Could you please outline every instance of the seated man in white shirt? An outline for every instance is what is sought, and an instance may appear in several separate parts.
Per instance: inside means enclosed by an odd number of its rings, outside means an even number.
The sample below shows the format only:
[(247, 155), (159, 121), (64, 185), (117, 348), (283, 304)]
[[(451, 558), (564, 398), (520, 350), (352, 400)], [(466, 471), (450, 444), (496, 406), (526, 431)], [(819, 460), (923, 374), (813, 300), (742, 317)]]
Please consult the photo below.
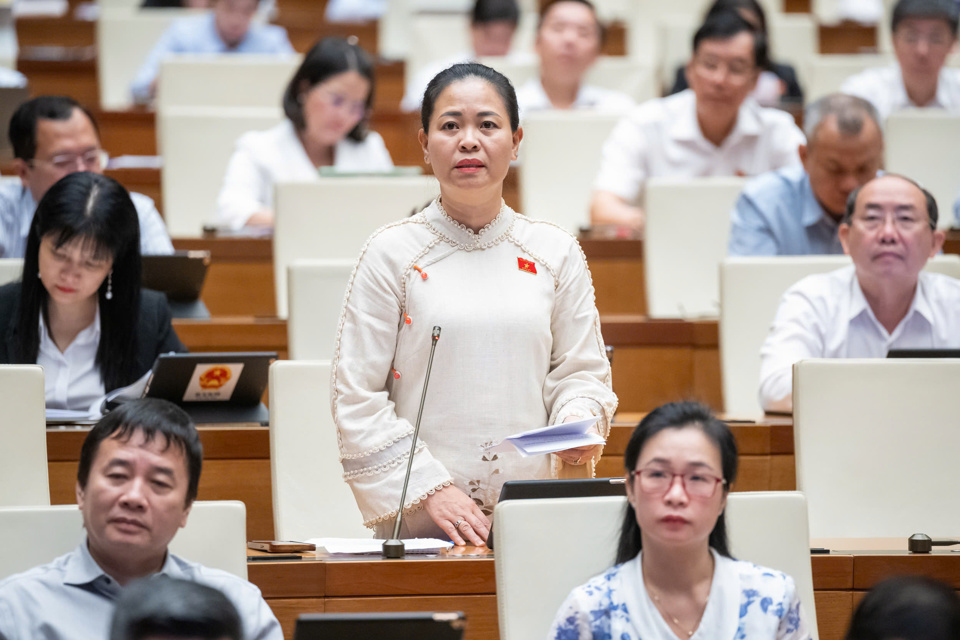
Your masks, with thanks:
[(293, 55), (295, 51), (290, 43), (285, 28), (276, 25), (252, 24), (261, 0), (212, 0), (212, 12), (202, 15), (185, 17), (175, 20), (160, 38), (137, 73), (131, 87), (132, 96), (135, 102), (143, 104), (150, 102), (156, 96), (156, 84), (160, 65), (163, 59), (173, 54), (262, 54)]
[(892, 11), (892, 40), (897, 63), (888, 67), (868, 69), (847, 79), (840, 88), (841, 92), (862, 97), (875, 105), (883, 122), (894, 112), (907, 108), (937, 108), (955, 112), (960, 110), (960, 69), (946, 68), (944, 64), (948, 55), (956, 47), (959, 13), (955, 0), (899, 0)]
[(781, 111), (760, 107), (750, 95), (766, 58), (765, 40), (737, 12), (729, 11), (710, 16), (694, 35), (693, 55), (686, 68), (689, 89), (665, 98), (649, 101), (637, 107), (615, 127), (604, 145), (591, 203), (591, 223), (624, 225), (640, 230), (644, 225), (644, 214), (640, 205), (646, 181), (653, 177), (751, 176), (799, 163), (798, 149), (805, 139), (791, 116)]
[(0, 581), (0, 638), (7, 640), (102, 640), (107, 637), (117, 600), (130, 582), (164, 576), (197, 582), (222, 590), (241, 615), (244, 640), (283, 640), (281, 627), (255, 585), (224, 571), (212, 569), (168, 553), (168, 545), (180, 528), (184, 527), (197, 494), (202, 464), (202, 447), (194, 424), (184, 411), (172, 403), (156, 398), (127, 402), (111, 412), (93, 427), (82, 446), (77, 477), (76, 496), (83, 518), (85, 537), (75, 550), (44, 565)]
[(851, 256), (854, 265), (828, 273), (808, 276), (790, 288), (783, 296), (771, 330), (761, 350), (760, 401), (766, 411), (792, 411), (792, 367), (798, 360), (813, 358), (881, 358), (892, 348), (960, 348), (960, 281), (940, 274), (921, 272), (928, 259), (939, 253), (944, 241), (944, 232), (936, 229), (938, 214), (934, 197), (914, 182), (901, 176), (889, 174), (874, 179), (851, 194), (839, 234), (845, 252)]
[(541, 10), (534, 48), (539, 58), (539, 78), (532, 79), (516, 90), (521, 116), (532, 111), (554, 109), (589, 109), (607, 111), (626, 111), (635, 104), (630, 97), (620, 92), (584, 84), (584, 77), (600, 55), (603, 32), (593, 4), (588, 0), (551, 0)]
[[(27, 236), (37, 203), (52, 185), (65, 176), (78, 171), (87, 171), (102, 174), (105, 167), (105, 154), (100, 145), (99, 133), (92, 115), (72, 98), (61, 96), (40, 96), (21, 104), (10, 119), (9, 134), (15, 157), (14, 167), (20, 183), (11, 181), (0, 183), (0, 258), (23, 258)], [(129, 193), (139, 217), (141, 254), (172, 254), (173, 247), (164, 223), (152, 199), (140, 193)]]
[(792, 166), (767, 173), (747, 182), (732, 211), (728, 253), (733, 256), (811, 255), (844, 253), (837, 232), (850, 193), (876, 176), (883, 162), (882, 130), (876, 111), (868, 100), (843, 94), (830, 94), (808, 105), (804, 113), (804, 128), (808, 143), (799, 147), (802, 166)]
[(409, 112), (419, 111), (425, 88), (437, 73), (455, 64), (472, 61), (482, 57), (490, 57), (505, 56), (509, 54), (520, 17), (520, 12), (516, 0), (476, 0), (470, 15), (470, 39), (471, 49), (425, 66), (409, 76), (400, 106), (401, 110)]

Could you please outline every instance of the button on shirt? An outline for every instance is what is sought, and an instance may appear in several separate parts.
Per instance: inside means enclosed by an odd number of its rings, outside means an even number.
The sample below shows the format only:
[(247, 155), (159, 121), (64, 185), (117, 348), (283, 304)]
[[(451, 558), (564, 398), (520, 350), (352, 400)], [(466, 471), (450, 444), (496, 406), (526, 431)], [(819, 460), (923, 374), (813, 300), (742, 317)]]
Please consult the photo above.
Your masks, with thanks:
[[(23, 258), (25, 251), (27, 237), (37, 205), (30, 190), (17, 181), (0, 182), (0, 258)], [(171, 254), (174, 249), (164, 223), (152, 199), (140, 193), (130, 193), (131, 199), (137, 211), (140, 227), (140, 245), (142, 255)]]
[(285, 29), (277, 25), (252, 24), (243, 40), (236, 47), (230, 47), (219, 37), (212, 12), (207, 14), (182, 18), (174, 21), (161, 37), (139, 70), (131, 86), (131, 90), (134, 100), (144, 103), (150, 99), (150, 86), (157, 77), (161, 61), (168, 56), (175, 54), (270, 54), (293, 55), (295, 51), (290, 43)]
[[(899, 65), (895, 64), (888, 67), (868, 69), (845, 80), (840, 89), (841, 92), (863, 98), (875, 105), (882, 123), (894, 112), (907, 108), (916, 108), (907, 95)], [(934, 100), (923, 108), (936, 108), (952, 111), (960, 111), (960, 69), (943, 67), (939, 73), (936, 94)]]
[[(102, 640), (108, 637), (115, 602), (124, 589), (100, 568), (90, 554), (85, 540), (73, 551), (49, 563), (0, 581), (0, 638), (7, 640)], [(170, 577), (198, 582), (220, 590), (232, 601), (240, 615), (245, 640), (283, 640), (281, 627), (256, 586), (224, 571), (208, 568), (168, 553), (160, 573)]]
[[(576, 110), (591, 110), (599, 112), (625, 113), (635, 106), (634, 100), (624, 93), (595, 86), (581, 85), (571, 109)], [(517, 97), (521, 118), (531, 112), (555, 109), (543, 88), (539, 78), (533, 78), (528, 81), (517, 90)]]
[(824, 210), (816, 199), (811, 187), (809, 177), (801, 166), (793, 166), (764, 174), (748, 182), (738, 199), (732, 212), (728, 252), (732, 256), (818, 255), (827, 254), (843, 254), (843, 249), (838, 237), (838, 223)]
[(749, 96), (741, 105), (735, 127), (719, 147), (704, 138), (696, 118), (696, 97), (691, 89), (677, 94), (643, 103), (618, 123), (603, 146), (600, 169), (594, 185), (595, 190), (611, 192), (628, 201), (638, 201), (642, 196), (645, 182), (652, 177), (752, 176), (783, 167), (799, 164), (798, 147), (806, 141), (791, 116), (781, 111), (761, 107)]
[(47, 408), (78, 410), (86, 410), (98, 399), (105, 395), (105, 387), (99, 367), (95, 363), (101, 332), (100, 313), (97, 307), (94, 322), (80, 332), (67, 348), (62, 353), (49, 334), (41, 313), (40, 322), (40, 340), (37, 362), (44, 370), (45, 399)]
[(960, 281), (940, 274), (920, 272), (914, 300), (905, 316), (891, 334), (880, 324), (866, 300), (855, 274), (853, 265), (828, 273), (808, 276), (789, 289), (782, 299), (769, 334), (761, 350), (760, 403), (766, 410), (792, 393), (792, 365), (799, 360), (811, 358), (882, 358), (893, 348), (960, 348)]

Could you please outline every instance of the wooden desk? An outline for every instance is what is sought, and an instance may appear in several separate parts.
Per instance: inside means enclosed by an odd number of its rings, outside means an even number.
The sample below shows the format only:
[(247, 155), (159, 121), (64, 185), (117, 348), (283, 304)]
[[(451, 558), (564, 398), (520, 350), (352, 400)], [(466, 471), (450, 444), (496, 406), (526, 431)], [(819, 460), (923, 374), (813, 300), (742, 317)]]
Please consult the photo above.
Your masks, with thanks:
[[(315, 554), (304, 554), (308, 559), (290, 562), (255, 562), (248, 565), (249, 579), (260, 588), (284, 628), (285, 637), (292, 638), (293, 624), (298, 614), (311, 612), (445, 610), (464, 610), (468, 616), (467, 640), (498, 639), (494, 559), (487, 552), (477, 557), (410, 558), (402, 560), (317, 558)], [(960, 554), (942, 552), (921, 556), (899, 551), (841, 551), (826, 555), (811, 556), (820, 640), (841, 640), (854, 607), (868, 589), (884, 578), (905, 573), (930, 575), (960, 589)]]
[(31, 97), (43, 95), (68, 95), (90, 109), (96, 109), (99, 104), (99, 94), (95, 55), (91, 50), (88, 57), (80, 59), (48, 60), (27, 58), (22, 55), (17, 60), (17, 70), (26, 75), (28, 79)]
[[(730, 422), (729, 425), (736, 439), (739, 455), (739, 468), (737, 480), (732, 486), (732, 491), (753, 491), (796, 490), (796, 475), (793, 440), (793, 422), (790, 416), (766, 416), (757, 422)], [(623, 476), (624, 471), (623, 457), (627, 443), (636, 426), (644, 414), (622, 412), (617, 414), (601, 459), (597, 467), (597, 475), (603, 477)]]
[[(247, 539), (272, 539), (274, 535), (270, 459), (269, 432), (266, 427), (252, 426), (219, 425), (199, 427), (199, 432), (204, 451), (204, 461), (198, 495), (201, 500), (242, 500), (247, 506)], [(89, 429), (84, 427), (47, 428), (47, 453), (51, 500), (52, 504), (76, 504), (75, 488), (80, 449)]]

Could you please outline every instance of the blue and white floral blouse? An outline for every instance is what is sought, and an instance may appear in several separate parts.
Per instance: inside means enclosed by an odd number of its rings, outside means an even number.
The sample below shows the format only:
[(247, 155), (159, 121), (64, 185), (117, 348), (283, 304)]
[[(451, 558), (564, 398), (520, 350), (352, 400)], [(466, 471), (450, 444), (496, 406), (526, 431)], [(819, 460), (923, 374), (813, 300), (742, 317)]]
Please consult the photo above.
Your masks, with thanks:
[[(715, 559), (715, 568), (708, 601), (699, 626), (689, 640), (808, 640), (810, 636), (801, 617), (800, 604), (793, 579), (782, 572), (721, 556), (711, 549)], [(560, 608), (549, 635), (550, 640), (679, 640), (661, 615), (644, 587), (639, 554), (635, 559), (613, 567), (572, 591)]]

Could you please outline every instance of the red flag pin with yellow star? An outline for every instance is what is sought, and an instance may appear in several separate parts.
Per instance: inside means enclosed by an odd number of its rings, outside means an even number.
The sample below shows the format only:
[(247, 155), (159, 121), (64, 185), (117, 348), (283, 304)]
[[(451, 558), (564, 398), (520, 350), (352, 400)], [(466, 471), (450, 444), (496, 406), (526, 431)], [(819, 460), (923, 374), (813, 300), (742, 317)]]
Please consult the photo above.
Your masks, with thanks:
[(537, 274), (536, 263), (518, 256), (518, 266), (519, 270), (529, 273), (533, 274)]

